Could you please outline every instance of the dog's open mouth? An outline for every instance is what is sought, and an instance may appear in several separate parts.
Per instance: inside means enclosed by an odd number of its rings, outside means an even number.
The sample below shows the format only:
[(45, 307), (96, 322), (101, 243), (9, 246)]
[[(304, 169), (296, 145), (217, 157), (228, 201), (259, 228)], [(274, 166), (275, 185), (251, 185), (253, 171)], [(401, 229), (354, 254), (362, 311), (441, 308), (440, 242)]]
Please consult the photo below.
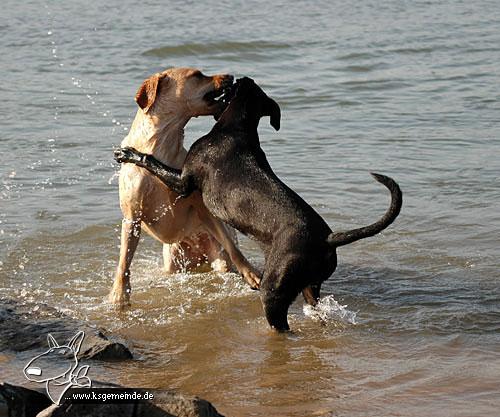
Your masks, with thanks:
[(234, 84), (226, 84), (226, 85), (218, 89), (213, 90), (205, 94), (203, 98), (211, 105), (216, 103), (227, 104), (232, 97), (232, 93), (234, 93), (233, 88)]
[(238, 84), (238, 81), (235, 82), (223, 90), (223, 93), (219, 100), (227, 106), (235, 96)]
[(205, 94), (203, 98), (206, 101), (211, 105), (218, 103), (221, 99), (221, 97), (223, 97), (225, 89), (224, 88), (220, 88), (211, 91)]
[(203, 98), (208, 101), (213, 105), (218, 103), (218, 111), (214, 115), (215, 120), (218, 120), (231, 101), (234, 97), (236, 93), (238, 83), (236, 83), (227, 85), (217, 90), (207, 93)]

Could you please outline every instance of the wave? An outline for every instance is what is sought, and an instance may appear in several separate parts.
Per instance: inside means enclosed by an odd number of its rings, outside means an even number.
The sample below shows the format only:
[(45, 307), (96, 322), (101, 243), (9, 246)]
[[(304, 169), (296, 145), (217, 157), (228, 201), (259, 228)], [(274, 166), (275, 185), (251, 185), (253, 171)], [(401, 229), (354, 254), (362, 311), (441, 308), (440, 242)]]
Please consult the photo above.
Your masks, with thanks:
[(196, 43), (187, 43), (179, 45), (171, 45), (150, 49), (141, 54), (145, 56), (153, 56), (163, 58), (175, 56), (205, 55), (217, 53), (238, 52), (255, 52), (273, 50), (282, 50), (290, 48), (291, 44), (285, 43), (262, 41), (239, 42), (235, 41), (222, 41), (220, 42)]

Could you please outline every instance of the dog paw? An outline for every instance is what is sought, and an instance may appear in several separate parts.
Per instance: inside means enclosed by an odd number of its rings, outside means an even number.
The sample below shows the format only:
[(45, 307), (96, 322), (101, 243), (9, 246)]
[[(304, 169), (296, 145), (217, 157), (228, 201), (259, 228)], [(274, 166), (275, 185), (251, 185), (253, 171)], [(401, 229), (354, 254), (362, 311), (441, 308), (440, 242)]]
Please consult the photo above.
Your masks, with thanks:
[(260, 285), (261, 279), (257, 272), (257, 271), (249, 269), (244, 271), (243, 271), (242, 275), (246, 282), (250, 285), (251, 289), (255, 290), (259, 290), (260, 289)]
[(120, 148), (115, 150), (114, 153), (114, 158), (117, 162), (122, 163), (127, 162), (138, 163), (142, 161), (145, 155), (141, 153), (134, 149), (134, 148), (127, 147), (125, 148)]
[(123, 308), (127, 306), (130, 306), (130, 290), (122, 289), (117, 289), (113, 288), (108, 296), (108, 301), (112, 304), (118, 307)]

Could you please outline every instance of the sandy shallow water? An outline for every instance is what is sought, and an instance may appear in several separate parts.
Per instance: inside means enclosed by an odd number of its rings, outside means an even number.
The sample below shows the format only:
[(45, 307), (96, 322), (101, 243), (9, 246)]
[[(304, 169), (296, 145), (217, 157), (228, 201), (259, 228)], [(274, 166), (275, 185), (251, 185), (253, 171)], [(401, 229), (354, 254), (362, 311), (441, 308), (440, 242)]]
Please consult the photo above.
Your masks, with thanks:
[[(500, 12), (499, 2), (368, 2), (277, 2), (141, 3), (125, 1), (105, 7), (98, 1), (57, 3), (6, 1), (0, 26), (4, 113), (0, 141), (0, 297), (24, 303), (46, 303), (73, 317), (104, 327), (128, 340), (137, 360), (122, 364), (91, 364), (90, 376), (129, 385), (179, 389), (208, 399), (226, 416), (495, 416), (500, 406), (500, 295), (498, 249), (500, 222), (499, 154)], [(262, 145), (275, 172), (318, 210), (335, 230), (367, 224), (380, 216), (388, 205), (388, 194), (367, 173), (374, 170), (395, 177), (405, 192), (405, 206), (396, 224), (379, 236), (339, 249), (339, 268), (324, 287), (323, 322), (298, 300), (291, 308), (292, 334), (276, 335), (267, 328), (258, 297), (236, 274), (165, 275), (161, 268), (161, 246), (144, 236), (132, 267), (133, 306), (119, 315), (105, 303), (118, 259), (120, 216), (113, 148), (120, 143), (135, 113), (134, 92), (146, 76), (165, 67), (190, 65), (211, 73), (226, 71), (253, 77), (282, 106), (282, 129), (277, 134), (264, 122), (260, 130)], [(0, 379), (22, 384), (26, 355), (0, 352)], [(187, 146), (209, 129), (213, 121), (207, 118), (190, 121), (187, 131)], [(256, 243), (241, 238), (242, 250), (259, 266), (264, 262)]]

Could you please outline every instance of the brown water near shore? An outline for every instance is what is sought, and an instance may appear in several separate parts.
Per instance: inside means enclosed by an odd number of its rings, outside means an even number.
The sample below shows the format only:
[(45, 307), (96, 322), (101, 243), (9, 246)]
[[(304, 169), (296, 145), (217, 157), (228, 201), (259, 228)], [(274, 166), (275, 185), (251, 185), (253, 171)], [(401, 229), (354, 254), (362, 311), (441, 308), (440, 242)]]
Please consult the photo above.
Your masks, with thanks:
[[(0, 26), (4, 114), (0, 139), (0, 297), (28, 303), (46, 303), (73, 317), (104, 327), (128, 340), (137, 359), (123, 364), (90, 363), (89, 377), (134, 386), (175, 388), (207, 398), (226, 416), (493, 416), (500, 410), (500, 291), (498, 249), (500, 222), (500, 104), (498, 63), (500, 59), (500, 8), (498, 2), (356, 2), (244, 2), (148, 4), (126, 1), (108, 8), (93, 0), (60, 4), (6, 1)], [(120, 216), (112, 149), (120, 143), (135, 113), (134, 92), (146, 76), (167, 66), (198, 66), (207, 73), (226, 72), (253, 77), (282, 106), (282, 129), (277, 134), (262, 120), (261, 143), (276, 173), (319, 211), (335, 231), (368, 224), (383, 214), (389, 199), (385, 189), (371, 179), (367, 172), (381, 172), (396, 178), (406, 195), (400, 218), (382, 235), (339, 249), (339, 268), (325, 286), (321, 311), (306, 311), (300, 299), (291, 307), (292, 334), (276, 335), (267, 328), (258, 297), (236, 274), (165, 275), (161, 268), (161, 246), (144, 236), (132, 267), (132, 308), (119, 314), (105, 302), (117, 263)], [(0, 352), (0, 379), (25, 384), (21, 371), (31, 352), (16, 354)], [(207, 118), (189, 122), (186, 144), (208, 131), (213, 121)], [(255, 243), (242, 238), (242, 250), (259, 266), (264, 261)]]
[[(268, 329), (262, 313), (259, 298), (236, 274), (183, 274), (165, 277), (156, 255), (157, 244), (145, 241), (142, 257), (138, 258), (133, 270), (133, 306), (124, 312), (117, 312), (104, 301), (113, 271), (111, 259), (101, 271), (102, 258), (77, 260), (71, 256), (71, 244), (78, 248), (83, 239), (95, 243), (94, 250), (111, 256), (116, 242), (98, 236), (113, 236), (113, 229), (106, 227), (92, 227), (71, 236), (60, 238), (42, 238), (47, 249), (40, 252), (32, 250), (40, 247), (39, 239), (31, 239), (19, 253), (33, 253), (23, 271), (32, 276), (41, 262), (52, 272), (40, 284), (26, 283), (15, 290), (11, 284), (5, 292), (25, 303), (48, 302), (69, 315), (106, 328), (128, 340), (136, 357), (132, 362), (109, 364), (90, 362), (89, 375), (97, 380), (107, 379), (128, 386), (159, 388), (175, 388), (210, 399), (224, 415), (252, 416), (351, 415), (488, 415), (495, 404), (500, 363), (496, 332), (478, 332), (478, 319), (457, 316), (442, 316), (441, 323), (426, 322), (426, 309), (432, 310), (432, 302), (394, 307), (395, 301), (382, 300), (380, 295), (392, 289), (374, 280), (393, 282), (402, 272), (390, 270), (365, 269), (345, 262), (326, 288), (348, 307), (326, 309), (327, 316), (324, 321), (305, 311), (301, 299), (292, 306), (290, 322), (294, 332), (288, 334), (277, 334)], [(12, 357), (8, 352), (0, 362), (0, 373), (4, 379), (25, 384), (21, 372), (28, 352)], [(56, 247), (67, 248), (57, 258), (46, 256)], [(251, 242), (244, 242), (242, 246), (257, 257), (257, 250)], [(379, 242), (372, 249), (389, 251), (392, 246)], [(95, 268), (88, 278), (82, 280), (82, 269)], [(357, 312), (354, 325), (351, 315), (341, 319), (344, 312)], [(446, 331), (462, 325), (463, 332)], [(354, 258), (368, 255), (360, 251)], [(471, 401), (475, 411), (471, 414)]]

